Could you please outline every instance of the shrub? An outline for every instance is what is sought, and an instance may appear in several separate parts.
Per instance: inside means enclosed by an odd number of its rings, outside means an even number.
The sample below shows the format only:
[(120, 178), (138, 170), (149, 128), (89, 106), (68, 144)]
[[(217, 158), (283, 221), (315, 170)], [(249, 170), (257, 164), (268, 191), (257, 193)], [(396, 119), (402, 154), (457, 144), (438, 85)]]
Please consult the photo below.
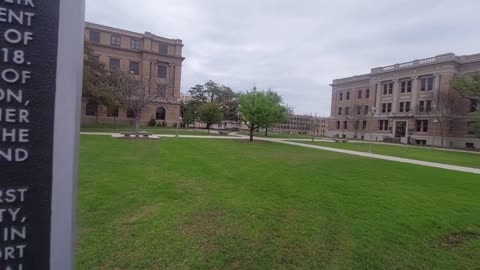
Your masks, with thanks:
[(153, 127), (155, 127), (157, 124), (155, 119), (153, 118), (151, 118), (148, 123), (148, 126)]

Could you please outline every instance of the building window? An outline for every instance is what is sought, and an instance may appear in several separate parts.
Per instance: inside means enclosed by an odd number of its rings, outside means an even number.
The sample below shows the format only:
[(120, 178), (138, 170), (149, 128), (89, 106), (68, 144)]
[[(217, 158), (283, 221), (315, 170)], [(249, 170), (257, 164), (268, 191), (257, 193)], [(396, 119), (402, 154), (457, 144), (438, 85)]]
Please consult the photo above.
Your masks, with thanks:
[(410, 80), (406, 81), (402, 81), (401, 84), (401, 93), (410, 93), (412, 90), (412, 81)]
[(156, 111), (156, 120), (165, 120), (166, 116), (166, 112), (165, 108), (162, 107), (158, 107)]
[(362, 90), (358, 90), (357, 94), (357, 98), (360, 99), (362, 99)]
[(167, 86), (165, 85), (157, 85), (157, 89), (159, 97), (162, 98), (166, 98), (167, 94)]
[(365, 119), (362, 124), (362, 128), (364, 131), (367, 127), (367, 122)]
[(434, 77), (429, 77), (429, 78), (425, 78), (421, 79), (421, 91), (428, 91), (433, 90)]
[(95, 43), (100, 43), (100, 32), (94, 31), (90, 31), (89, 34), (89, 38), (90, 42)]
[(368, 99), (370, 95), (370, 90), (368, 89), (366, 89), (365, 99), (366, 97)]
[(387, 120), (379, 120), (379, 130), (384, 131), (388, 131), (389, 129), (389, 121)]
[(167, 68), (166, 66), (158, 65), (157, 73), (157, 77), (160, 78), (167, 78)]
[(420, 101), (419, 106), (419, 112), (430, 112), (432, 109), (432, 101), (430, 100), (426, 100), (424, 101)]
[(140, 40), (136, 39), (131, 39), (130, 44), (131, 49), (136, 50), (140, 50)]
[(98, 110), (98, 106), (97, 102), (93, 100), (89, 100), (86, 105), (86, 116), (97, 116)]
[(339, 107), (338, 110), (338, 115), (342, 115), (342, 107)]
[(364, 113), (366, 116), (369, 112), (369, 107), (370, 106), (366, 105), (364, 107)]
[(350, 100), (350, 92), (346, 92), (346, 100)]
[(343, 122), (343, 127), (344, 129), (348, 129), (348, 122), (346, 121)]
[(357, 115), (360, 115), (362, 110), (362, 107), (361, 106), (357, 106)]
[(159, 44), (159, 53), (164, 54), (168, 54), (168, 45), (163, 44)]
[(130, 62), (129, 69), (130, 74), (139, 75), (139, 70), (140, 66), (138, 62)]
[(121, 45), (121, 37), (116, 35), (111, 35), (111, 46), (118, 47), (122, 46)]
[(109, 66), (111, 71), (119, 71), (120, 69), (120, 60), (118, 59), (111, 58), (109, 61)]
[(392, 111), (392, 103), (382, 103), (382, 113), (391, 113)]
[(383, 94), (385, 95), (389, 95), (393, 94), (393, 83), (386, 83), (384, 84), (383, 85)]
[(341, 125), (341, 122), (339, 121), (337, 121), (337, 130), (339, 130)]
[(470, 108), (470, 112), (476, 112), (478, 109), (478, 100), (476, 99), (471, 99)]
[(107, 111), (107, 116), (110, 117), (118, 117), (119, 115), (119, 108), (117, 107), (113, 108), (108, 108)]
[(474, 131), (474, 126), (476, 122), (474, 121), (469, 121), (467, 124), (467, 134), (472, 134), (476, 133)]
[(349, 107), (346, 107), (345, 110), (345, 115), (349, 115)]
[(343, 99), (343, 94), (341, 91), (339, 94), (339, 100), (342, 101)]
[(428, 120), (416, 120), (416, 131), (419, 132), (428, 132)]
[(399, 111), (402, 112), (410, 112), (410, 102), (400, 102), (400, 106)]

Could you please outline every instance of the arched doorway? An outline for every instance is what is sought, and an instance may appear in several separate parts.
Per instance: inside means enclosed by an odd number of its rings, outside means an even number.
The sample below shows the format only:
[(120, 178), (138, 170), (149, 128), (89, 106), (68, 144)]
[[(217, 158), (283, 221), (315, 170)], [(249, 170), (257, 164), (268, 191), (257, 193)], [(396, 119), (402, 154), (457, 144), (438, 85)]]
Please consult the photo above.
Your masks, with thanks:
[(156, 120), (165, 120), (166, 116), (166, 112), (165, 108), (162, 107), (158, 107), (156, 111)]

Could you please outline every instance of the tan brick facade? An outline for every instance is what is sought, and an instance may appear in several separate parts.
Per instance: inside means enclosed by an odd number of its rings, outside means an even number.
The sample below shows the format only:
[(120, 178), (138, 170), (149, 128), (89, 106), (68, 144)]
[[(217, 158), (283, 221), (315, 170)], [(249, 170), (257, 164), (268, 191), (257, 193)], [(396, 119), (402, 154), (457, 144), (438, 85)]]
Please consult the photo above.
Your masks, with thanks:
[[(182, 63), (184, 59), (182, 55), (183, 43), (178, 39), (169, 39), (157, 36), (147, 32), (142, 34), (91, 23), (86, 23), (85, 30), (85, 39), (93, 49), (96, 56), (109, 68), (112, 61), (120, 62), (120, 69), (126, 72), (130, 72), (135, 78), (149, 82), (148, 87), (165, 88), (164, 94), (146, 110), (142, 112), (141, 121), (143, 125), (153, 118), (158, 122), (165, 122), (169, 126), (173, 126), (179, 121), (181, 96), (180, 95)], [(112, 123), (115, 119), (116, 123), (131, 123), (132, 119), (128, 116), (126, 108), (118, 108), (118, 117), (112, 117), (103, 106), (98, 106), (95, 114), (93, 106), (85, 97), (82, 101), (82, 123)], [(138, 64), (138, 75), (135, 75), (136, 71), (130, 67)], [(156, 114), (161, 111), (165, 109), (165, 113)]]
[(329, 136), (353, 138), (378, 141), (389, 141), (414, 144), (441, 145), (460, 148), (473, 148), (480, 149), (480, 139), (469, 133), (469, 125), (474, 120), (471, 106), (467, 105), (457, 111), (459, 116), (449, 118), (447, 134), (441, 136), (438, 118), (434, 116), (436, 98), (443, 93), (453, 96), (459, 96), (450, 86), (450, 82), (456, 75), (469, 74), (480, 70), (480, 54), (460, 56), (449, 53), (425, 59), (383, 67), (373, 68), (370, 73), (341, 79), (334, 80), (332, 84), (332, 96), (331, 115), (328, 125), (329, 129), (327, 133)]
[(311, 135), (320, 136), (326, 136), (328, 128), (328, 117), (317, 117), (309, 115), (290, 115), (290, 121), (287, 123), (276, 124), (273, 128), (273, 132), (278, 133), (292, 134)]

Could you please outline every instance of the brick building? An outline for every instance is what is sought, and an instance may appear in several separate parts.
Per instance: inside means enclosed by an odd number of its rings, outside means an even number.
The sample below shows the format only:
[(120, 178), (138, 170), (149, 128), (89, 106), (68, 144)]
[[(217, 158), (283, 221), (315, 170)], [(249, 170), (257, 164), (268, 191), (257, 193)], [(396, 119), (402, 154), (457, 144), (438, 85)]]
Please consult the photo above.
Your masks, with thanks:
[[(161, 97), (142, 113), (141, 120), (143, 125), (153, 118), (158, 122), (164, 122), (169, 126), (175, 125), (179, 120), (181, 99), (180, 90), (182, 66), (183, 59), (182, 54), (183, 42), (178, 39), (170, 39), (157, 36), (149, 32), (143, 34), (101, 25), (86, 22), (85, 29), (85, 39), (93, 49), (94, 55), (110, 69), (120, 69), (131, 74), (137, 79), (147, 82), (147, 87), (157, 88)], [(132, 123), (132, 115), (126, 108), (120, 108), (108, 111), (105, 107), (83, 97), (82, 102), (82, 123), (111, 123), (115, 117), (116, 123)]]
[[(425, 59), (371, 69), (371, 73), (340, 79), (334, 80), (332, 84), (332, 101), (328, 135), (342, 137), (379, 141), (386, 141), (416, 144), (422, 144), (463, 148), (480, 148), (480, 139), (472, 134), (471, 127), (474, 122), (473, 114), (477, 109), (478, 101), (463, 99), (451, 87), (449, 83), (456, 75), (469, 74), (480, 70), (480, 54), (460, 56), (449, 53)], [(451, 99), (460, 99), (465, 105), (457, 109), (445, 122), (438, 119), (440, 96), (447, 96)], [(442, 128), (440, 123), (446, 123)]]
[(318, 117), (310, 115), (291, 115), (289, 123), (283, 123), (277, 124), (273, 127), (272, 131), (276, 133), (297, 134), (308, 135), (312, 135), (312, 130), (315, 136), (326, 136), (328, 128), (328, 117)]

